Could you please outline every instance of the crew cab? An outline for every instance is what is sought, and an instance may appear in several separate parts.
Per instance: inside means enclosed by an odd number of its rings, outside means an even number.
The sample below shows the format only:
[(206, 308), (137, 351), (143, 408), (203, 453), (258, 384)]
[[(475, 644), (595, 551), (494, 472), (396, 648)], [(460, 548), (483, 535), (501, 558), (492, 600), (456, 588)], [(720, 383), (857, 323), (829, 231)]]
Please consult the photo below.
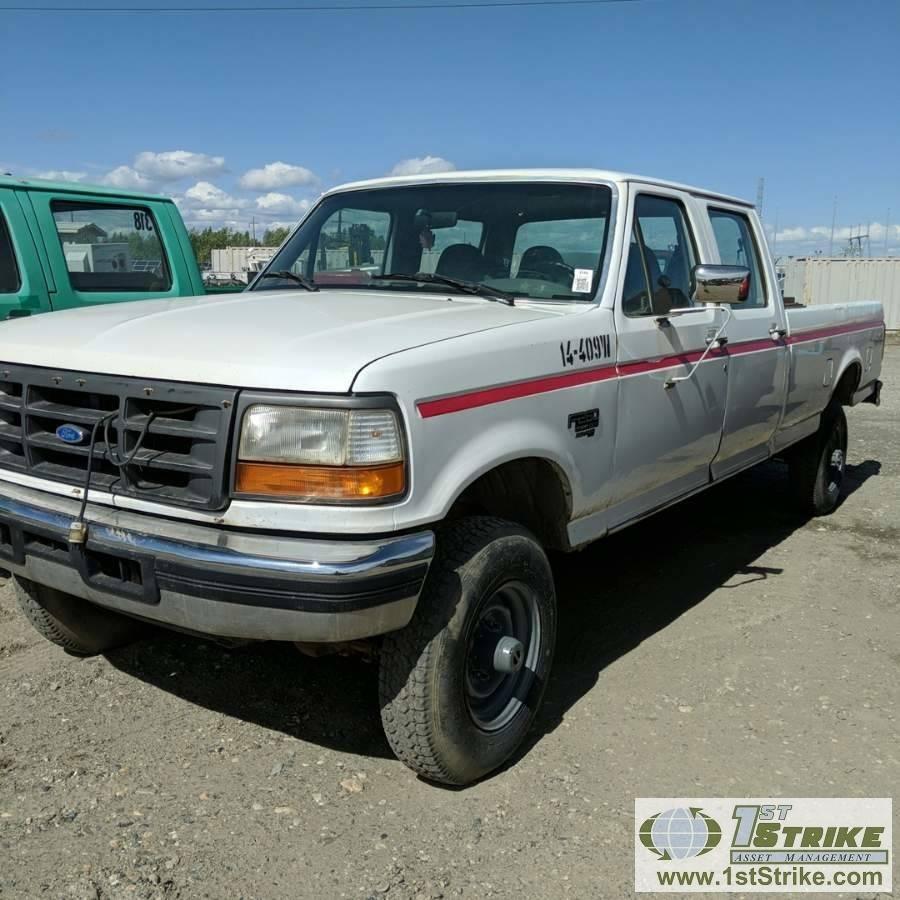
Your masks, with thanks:
[(550, 673), (556, 630), (555, 591), (546, 551), (573, 551), (776, 455), (789, 460), (792, 490), (808, 514), (829, 514), (839, 502), (847, 448), (846, 405), (879, 401), (885, 332), (882, 306), (876, 301), (785, 310), (758, 216), (745, 201), (659, 180), (591, 169), (454, 173), (349, 184), (324, 194), (245, 294), (101, 306), (11, 322), (0, 330), (0, 562), (13, 573), (21, 606), (42, 634), (77, 655), (100, 652), (135, 635), (146, 622), (223, 638), (345, 645), (371, 639), (380, 655), (381, 714), (387, 738), (399, 758), (427, 779), (463, 785), (491, 772), (516, 750), (531, 724)]
[[(171, 199), (149, 193), (129, 192), (77, 182), (60, 182), (0, 176), (0, 320), (89, 305), (165, 297), (202, 295), (205, 289), (182, 217)], [(235, 292), (235, 287), (223, 287), (206, 292), (215, 293)]]

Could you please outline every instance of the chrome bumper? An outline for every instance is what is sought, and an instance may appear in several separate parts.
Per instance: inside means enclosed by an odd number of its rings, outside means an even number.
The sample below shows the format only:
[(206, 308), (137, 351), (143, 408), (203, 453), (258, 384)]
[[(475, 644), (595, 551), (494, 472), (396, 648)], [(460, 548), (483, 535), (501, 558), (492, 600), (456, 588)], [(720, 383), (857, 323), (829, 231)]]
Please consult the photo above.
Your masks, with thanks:
[(69, 526), (78, 513), (79, 502), (0, 481), (0, 568), (125, 614), (175, 628), (210, 635), (251, 639), (323, 642), (350, 640), (393, 631), (406, 625), (414, 611), (434, 551), (435, 537), (431, 531), (378, 539), (324, 540), (233, 531), (90, 505), (87, 512), (88, 536), (84, 545), (68, 542)]

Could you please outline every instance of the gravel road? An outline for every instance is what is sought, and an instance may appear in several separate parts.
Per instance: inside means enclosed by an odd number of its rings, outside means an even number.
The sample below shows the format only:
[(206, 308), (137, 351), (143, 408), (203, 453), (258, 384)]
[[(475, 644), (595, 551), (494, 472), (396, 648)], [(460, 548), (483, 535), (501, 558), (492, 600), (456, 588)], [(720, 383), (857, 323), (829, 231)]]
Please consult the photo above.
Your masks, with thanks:
[(886, 356), (884, 405), (850, 409), (850, 495), (831, 518), (803, 522), (789, 512), (785, 467), (771, 463), (575, 556), (555, 560), (561, 603), (561, 635), (546, 704), (530, 745), (508, 769), (467, 790), (448, 790), (423, 783), (392, 758), (379, 727), (374, 666), (361, 659), (307, 659), (288, 646), (262, 645), (237, 650), (162, 632), (109, 658), (75, 659), (36, 637), (17, 610), (9, 581), (0, 580), (0, 896), (87, 898), (489, 898), (618, 898), (632, 895), (634, 796), (886, 796), (900, 785), (897, 710), (900, 678), (900, 348), (894, 344)]

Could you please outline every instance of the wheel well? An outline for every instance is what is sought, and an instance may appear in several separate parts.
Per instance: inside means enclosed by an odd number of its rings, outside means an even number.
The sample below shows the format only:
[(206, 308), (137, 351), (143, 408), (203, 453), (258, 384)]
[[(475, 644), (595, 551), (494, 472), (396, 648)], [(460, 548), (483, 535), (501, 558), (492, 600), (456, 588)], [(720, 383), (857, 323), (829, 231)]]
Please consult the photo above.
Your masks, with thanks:
[(452, 506), (449, 517), (456, 518), (464, 515), (481, 514), (495, 516), (515, 522), (530, 529), (546, 549), (571, 550), (566, 527), (571, 516), (571, 492), (567, 477), (555, 463), (541, 458), (524, 458), (503, 464), (483, 474), (465, 489)]
[(842, 375), (833, 393), (833, 398), (837, 400), (842, 405), (850, 405), (854, 394), (858, 388), (862, 375), (862, 366), (857, 362), (852, 362)]

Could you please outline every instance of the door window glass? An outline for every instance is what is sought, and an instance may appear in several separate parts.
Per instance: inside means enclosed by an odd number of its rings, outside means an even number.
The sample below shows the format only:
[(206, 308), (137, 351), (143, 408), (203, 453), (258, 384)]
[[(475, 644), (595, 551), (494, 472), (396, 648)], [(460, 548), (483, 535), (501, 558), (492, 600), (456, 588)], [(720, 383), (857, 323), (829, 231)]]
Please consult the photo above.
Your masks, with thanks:
[(172, 282), (164, 251), (152, 213), (146, 207), (53, 201), (51, 209), (73, 289), (81, 291), (162, 292), (170, 289)]
[(0, 211), (0, 293), (13, 293), (18, 291), (21, 284), (15, 255), (5, 218)]
[(761, 308), (767, 305), (757, 246), (747, 216), (721, 209), (709, 209), (709, 215), (719, 253), (721, 264), (741, 266), (749, 269), (751, 273), (750, 284), (750, 292), (747, 300), (734, 308), (738, 309)]
[(650, 294), (650, 309), (629, 313), (633, 315), (663, 315), (673, 308), (692, 306), (691, 275), (695, 260), (694, 245), (683, 207), (676, 200), (643, 194), (635, 200), (635, 219), (636, 240), (643, 258)]

